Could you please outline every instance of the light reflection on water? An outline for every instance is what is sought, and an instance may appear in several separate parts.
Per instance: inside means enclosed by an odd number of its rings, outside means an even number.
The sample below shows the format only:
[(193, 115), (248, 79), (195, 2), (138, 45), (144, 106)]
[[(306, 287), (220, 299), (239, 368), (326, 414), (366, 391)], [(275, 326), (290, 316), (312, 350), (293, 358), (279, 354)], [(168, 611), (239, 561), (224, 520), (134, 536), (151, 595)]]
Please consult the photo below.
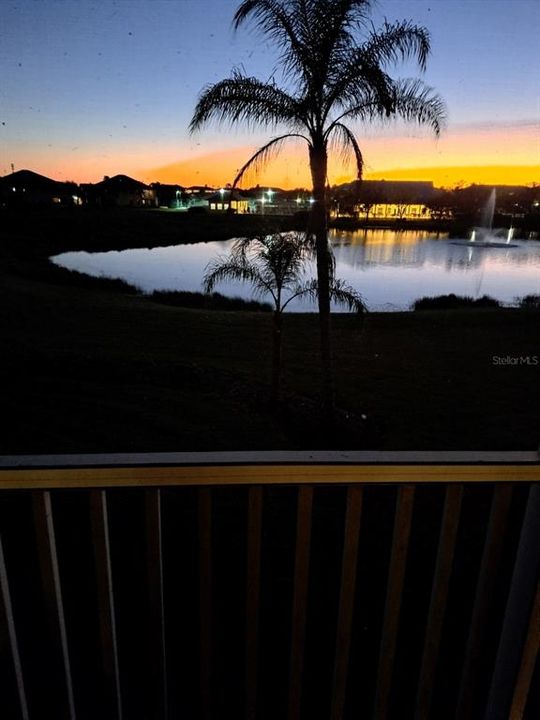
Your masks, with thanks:
[[(478, 248), (455, 244), (444, 234), (435, 234), (424, 231), (361, 230), (353, 232), (333, 230), (330, 234), (335, 254), (337, 276), (347, 282), (360, 292), (371, 310), (407, 309), (419, 297), (452, 293), (471, 296), (490, 295), (507, 304), (512, 304), (518, 296), (540, 293), (540, 240), (515, 241), (516, 247)], [(176, 290), (201, 291), (204, 272), (209, 261), (227, 254), (234, 240), (230, 240), (187, 245), (95, 253), (70, 252), (54, 257), (53, 261), (62, 266), (92, 275), (120, 278), (147, 292), (155, 290)], [(216, 289), (223, 294), (251, 298), (252, 294), (249, 285), (235, 282), (220, 284)], [(315, 304), (300, 300), (291, 302), (289, 309), (293, 311), (315, 311)], [(315, 263), (307, 263), (306, 277), (315, 276)]]

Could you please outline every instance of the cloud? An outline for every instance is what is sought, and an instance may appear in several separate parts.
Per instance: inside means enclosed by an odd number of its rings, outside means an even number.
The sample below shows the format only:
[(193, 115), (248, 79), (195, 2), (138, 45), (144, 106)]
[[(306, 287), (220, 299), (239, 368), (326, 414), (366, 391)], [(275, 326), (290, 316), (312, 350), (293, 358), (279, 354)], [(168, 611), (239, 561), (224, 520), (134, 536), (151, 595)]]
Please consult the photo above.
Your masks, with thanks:
[(540, 122), (536, 119), (523, 119), (518, 121), (490, 121), (454, 123), (450, 126), (448, 132), (451, 134), (464, 132), (469, 133), (484, 132), (498, 132), (502, 130), (520, 132), (524, 130), (529, 130), (540, 134)]

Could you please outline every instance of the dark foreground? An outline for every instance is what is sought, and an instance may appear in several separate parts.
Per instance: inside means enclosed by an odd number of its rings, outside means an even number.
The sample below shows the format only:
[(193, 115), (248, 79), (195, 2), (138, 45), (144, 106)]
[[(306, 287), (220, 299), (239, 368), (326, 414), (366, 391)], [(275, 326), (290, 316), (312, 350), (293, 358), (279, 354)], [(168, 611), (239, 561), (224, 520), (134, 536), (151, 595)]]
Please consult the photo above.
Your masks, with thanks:
[(334, 316), (337, 404), (342, 411), (335, 436), (329, 435), (317, 415), (319, 382), (317, 317), (310, 315), (287, 315), (284, 328), (284, 401), (278, 413), (270, 405), (270, 317), (268, 313), (226, 312), (169, 307), (98, 282), (81, 287), (76, 277), (66, 281), (48, 270), (47, 255), (64, 249), (159, 244), (212, 238), (246, 228), (210, 224), (218, 218), (164, 220), (164, 215), (129, 211), (112, 215), (70, 216), (4, 222), (2, 233), (3, 262), (0, 311), (4, 351), (2, 355), (2, 394), (5, 423), (0, 452), (13, 453), (324, 448), (369, 449), (536, 449), (540, 435), (538, 313), (519, 310), (463, 310), (369, 315), (365, 321), (346, 315)]

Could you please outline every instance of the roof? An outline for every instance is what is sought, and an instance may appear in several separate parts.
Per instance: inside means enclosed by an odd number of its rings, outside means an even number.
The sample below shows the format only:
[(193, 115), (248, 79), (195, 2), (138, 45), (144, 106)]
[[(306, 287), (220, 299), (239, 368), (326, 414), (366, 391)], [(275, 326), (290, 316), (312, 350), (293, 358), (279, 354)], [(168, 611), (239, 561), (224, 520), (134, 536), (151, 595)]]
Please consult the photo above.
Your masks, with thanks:
[(244, 195), (239, 193), (238, 191), (234, 191), (231, 198), (231, 190), (227, 189), (222, 192), (220, 191), (215, 193), (211, 195), (206, 198), (209, 202), (218, 202), (234, 200), (244, 200), (248, 199)]
[(157, 190), (169, 190), (173, 191), (180, 190), (184, 190), (185, 188), (184, 186), (177, 184), (155, 182), (151, 183), (151, 187)]
[(432, 181), (397, 181), (375, 180), (367, 180), (363, 181), (359, 189), (359, 198), (362, 199), (362, 193), (366, 191), (380, 193), (381, 197), (380, 202), (393, 203), (417, 203), (426, 202), (433, 198), (435, 190)]
[(18, 189), (25, 189), (29, 191), (40, 192), (57, 192), (66, 191), (74, 185), (65, 182), (57, 181), (32, 171), (24, 169), (4, 176), (0, 178), (0, 187), (14, 187)]
[(105, 177), (104, 180), (94, 185), (95, 188), (119, 191), (133, 191), (145, 189), (149, 186), (137, 180), (125, 175), (120, 174), (112, 177)]

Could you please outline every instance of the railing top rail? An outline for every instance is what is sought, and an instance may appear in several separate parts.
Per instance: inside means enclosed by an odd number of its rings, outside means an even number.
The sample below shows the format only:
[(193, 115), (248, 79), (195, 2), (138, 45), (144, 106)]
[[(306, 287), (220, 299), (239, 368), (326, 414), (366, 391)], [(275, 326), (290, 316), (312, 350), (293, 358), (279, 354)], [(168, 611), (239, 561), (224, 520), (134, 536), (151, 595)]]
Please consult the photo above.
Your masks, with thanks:
[(182, 466), (239, 465), (352, 464), (356, 465), (369, 464), (438, 464), (442, 465), (465, 464), (523, 464), (540, 463), (540, 452), (532, 451), (364, 451), (329, 450), (327, 451), (239, 451), (112, 453), (53, 454), (41, 455), (0, 455), (0, 468), (93, 467), (163, 466), (168, 465)]
[(5, 456), (0, 459), (0, 489), (181, 486), (206, 485), (369, 484), (496, 482), (540, 482), (539, 454), (523, 452), (504, 453), (428, 452), (423, 453), (387, 452), (333, 452), (223, 453), (172, 453), (37, 456)]

